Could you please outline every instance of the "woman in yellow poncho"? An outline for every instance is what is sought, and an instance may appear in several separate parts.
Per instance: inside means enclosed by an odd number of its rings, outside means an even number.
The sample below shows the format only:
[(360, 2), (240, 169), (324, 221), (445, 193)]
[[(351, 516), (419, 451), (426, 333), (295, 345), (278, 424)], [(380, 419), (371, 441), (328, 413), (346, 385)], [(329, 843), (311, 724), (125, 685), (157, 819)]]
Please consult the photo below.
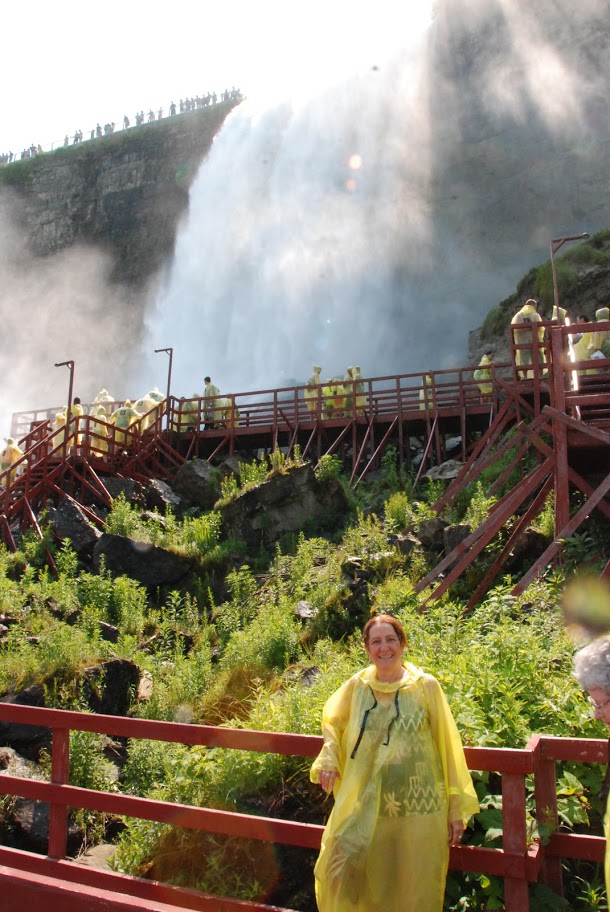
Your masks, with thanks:
[(311, 779), (327, 792), (334, 790), (335, 804), (323, 834), (321, 851), (315, 869), (317, 902), (320, 912), (442, 912), (449, 846), (460, 841), (467, 819), (479, 809), (457, 729), (445, 697), (437, 680), (412, 664), (402, 662), (407, 640), (400, 622), (386, 614), (372, 618), (364, 628), (364, 644), (372, 665), (354, 675), (330, 697), (324, 708), (322, 726), (325, 744), (312, 766)]

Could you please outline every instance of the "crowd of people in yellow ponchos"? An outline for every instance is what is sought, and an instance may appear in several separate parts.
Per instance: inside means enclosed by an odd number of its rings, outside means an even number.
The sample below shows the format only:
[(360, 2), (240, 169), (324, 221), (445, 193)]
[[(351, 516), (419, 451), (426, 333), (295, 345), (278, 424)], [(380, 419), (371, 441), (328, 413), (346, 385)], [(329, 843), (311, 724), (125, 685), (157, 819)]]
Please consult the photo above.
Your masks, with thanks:
[(318, 414), (325, 419), (364, 414), (366, 403), (365, 390), (359, 366), (347, 367), (345, 378), (332, 378), (322, 382), (321, 377), (321, 369), (320, 365), (313, 365), (313, 372), (306, 385), (304, 393), (308, 411), (312, 414)]
[[(554, 304), (551, 321), (562, 325), (574, 325), (578, 330), (569, 336), (569, 356), (572, 363), (600, 360), (610, 357), (610, 333), (606, 330), (593, 329), (594, 324), (584, 315), (578, 315), (573, 324), (566, 309)], [(533, 363), (534, 340), (532, 324), (542, 324), (542, 318), (538, 311), (538, 303), (536, 299), (528, 299), (522, 307), (516, 312), (511, 321), (514, 341), (517, 346), (515, 361), (517, 368), (522, 368), (518, 372), (519, 379), (530, 379), (534, 376)], [(545, 353), (542, 346), (546, 331), (543, 325), (536, 327), (536, 336), (539, 346), (539, 364), (546, 364)], [(597, 323), (609, 321), (610, 317), (610, 308), (601, 306), (595, 313), (595, 319)], [(580, 366), (577, 373), (588, 374), (595, 374), (598, 370), (593, 366), (587, 369)]]
[[(102, 453), (107, 452), (109, 444), (108, 425), (113, 426), (115, 444), (126, 443), (128, 429), (137, 423), (139, 431), (145, 431), (157, 419), (164, 396), (156, 387), (134, 402), (128, 400), (120, 407), (112, 409), (116, 401), (106, 389), (100, 390), (89, 410), (87, 431), (91, 446)], [(326, 419), (365, 415), (366, 405), (365, 387), (359, 366), (348, 367), (344, 378), (321, 379), (321, 367), (314, 364), (312, 374), (304, 386), (304, 397), (308, 413)], [(210, 377), (206, 375), (203, 394), (194, 392), (191, 399), (181, 398), (173, 426), (174, 431), (198, 428), (238, 427), (240, 414), (233, 396), (224, 399)], [(536, 335), (542, 375), (546, 373), (546, 358), (543, 344), (546, 330), (535, 299), (529, 299), (514, 314), (511, 323), (516, 350), (515, 359), (519, 379), (531, 379), (534, 374), (533, 361)], [(581, 362), (610, 358), (610, 330), (598, 329), (585, 315), (579, 315), (572, 324), (575, 330), (569, 337), (569, 357), (575, 363), (580, 363), (578, 374), (595, 374), (599, 370), (593, 365), (584, 369)], [(473, 376), (483, 397), (492, 394), (493, 351), (489, 350), (483, 355)], [(13, 437), (7, 437), (5, 449), (0, 453), (0, 473), (5, 472), (21, 459), (23, 452)], [(419, 395), (421, 410), (430, 404), (432, 376), (425, 373)], [(569, 315), (564, 308), (553, 306), (552, 321), (564, 325), (570, 325)], [(66, 425), (67, 407), (56, 413), (51, 423), (51, 430), (56, 432)], [(70, 419), (85, 415), (80, 399), (76, 396), (70, 407)], [(610, 321), (610, 307), (599, 307), (595, 313), (596, 323)], [(77, 446), (82, 442), (82, 435), (78, 435)], [(14, 479), (16, 471), (8, 477)]]
[[(546, 376), (546, 356), (544, 345), (546, 328), (543, 324), (543, 318), (538, 312), (538, 300), (529, 298), (522, 307), (517, 310), (511, 321), (513, 339), (516, 346), (515, 357), (518, 380), (532, 379), (534, 375), (534, 351), (536, 340), (538, 345), (538, 361), (541, 366), (541, 375)], [(578, 364), (577, 373), (583, 375), (598, 373), (600, 369), (594, 366), (584, 368), (581, 362), (601, 360), (610, 358), (610, 331), (603, 329), (597, 329), (587, 316), (580, 314), (572, 322), (566, 309), (554, 304), (552, 314), (552, 322), (562, 325), (575, 327), (575, 332), (569, 334), (568, 355), (573, 363)], [(473, 376), (479, 387), (482, 396), (491, 394), (493, 387), (491, 382), (493, 354), (491, 350), (484, 353)], [(597, 309), (595, 313), (595, 323), (602, 323), (610, 320), (610, 308), (604, 306)]]

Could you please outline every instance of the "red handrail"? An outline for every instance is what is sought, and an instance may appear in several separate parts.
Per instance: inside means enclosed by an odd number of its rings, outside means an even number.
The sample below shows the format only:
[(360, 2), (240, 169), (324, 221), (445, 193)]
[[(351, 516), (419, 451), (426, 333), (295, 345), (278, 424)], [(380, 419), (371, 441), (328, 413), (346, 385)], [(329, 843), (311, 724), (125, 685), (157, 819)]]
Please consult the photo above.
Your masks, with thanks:
[[(235, 729), (72, 712), (0, 703), (0, 720), (40, 726), (52, 730), (52, 767), (50, 783), (3, 775), (0, 779), (0, 792), (48, 802), (51, 807), (48, 862), (65, 860), (67, 814), (69, 806), (152, 820), (212, 832), (312, 848), (319, 847), (322, 826), (182, 805), (90, 790), (69, 785), (69, 733), (76, 730), (194, 745), (312, 757), (318, 753), (323, 739), (317, 736)], [(561, 893), (560, 857), (602, 859), (604, 842), (603, 838), (554, 832), (546, 847), (537, 842), (528, 845), (526, 825), (526, 776), (532, 776), (540, 821), (543, 810), (547, 824), (557, 820), (554, 764), (556, 759), (604, 763), (607, 757), (607, 741), (553, 738), (536, 734), (524, 749), (465, 747), (466, 758), (470, 769), (499, 772), (502, 776), (503, 818), (503, 845), (501, 849), (465, 845), (451, 849), (450, 867), (505, 877), (505, 908), (511, 912), (528, 910), (528, 883), (541, 880)], [(19, 853), (16, 864), (26, 872), (35, 870), (28, 853)], [(0, 866), (7, 850), (0, 850)]]

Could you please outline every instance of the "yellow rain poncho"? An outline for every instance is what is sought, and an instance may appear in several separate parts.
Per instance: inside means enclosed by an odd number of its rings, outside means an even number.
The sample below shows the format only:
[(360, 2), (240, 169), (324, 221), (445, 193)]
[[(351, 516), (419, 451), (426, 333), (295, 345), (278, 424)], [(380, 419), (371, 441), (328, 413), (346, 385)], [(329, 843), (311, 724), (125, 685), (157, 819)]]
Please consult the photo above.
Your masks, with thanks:
[(320, 912), (442, 912), (449, 853), (448, 821), (465, 820), (480, 810), (455, 722), (438, 681), (410, 663), (404, 663), (408, 674), (397, 682), (378, 682), (374, 665), (354, 675), (330, 697), (324, 708), (322, 726), (325, 743), (311, 770), (311, 780), (316, 783), (322, 770), (338, 770), (341, 775), (334, 785), (335, 804), (323, 834), (321, 852), (315, 868), (317, 902)]
[(432, 388), (432, 378), (428, 375), (423, 375), (422, 383), (422, 387), (419, 392), (420, 410), (425, 410), (428, 408), (433, 408), (434, 404), (434, 398)]
[(304, 396), (307, 408), (310, 413), (316, 412), (318, 408), (319, 396), (321, 384), (320, 374), (321, 372), (321, 367), (314, 364), (312, 376), (308, 379), (304, 392)]
[[(513, 331), (514, 344), (525, 347), (515, 350), (515, 363), (518, 368), (533, 364), (534, 328), (516, 328), (522, 324), (536, 324), (542, 322), (542, 317), (538, 314), (536, 300), (528, 299), (523, 306), (516, 312), (511, 321), (511, 326), (515, 327)], [(530, 379), (534, 378), (534, 370), (519, 370), (517, 376), (519, 380)], [(545, 329), (542, 325), (536, 331), (539, 344), (544, 340)], [(544, 350), (539, 347), (539, 362), (544, 364), (546, 360)]]
[[(610, 357), (610, 332), (607, 330), (598, 330), (593, 333), (591, 346), (593, 351), (601, 351), (605, 358)], [(604, 322), (610, 320), (610, 309), (607, 307), (601, 307), (595, 311), (595, 317), (597, 322)]]
[(473, 377), (480, 389), (481, 395), (490, 395), (493, 391), (493, 386), (491, 382), (491, 369), (492, 357), (487, 354), (484, 354), (481, 359), (477, 369), (473, 372)]

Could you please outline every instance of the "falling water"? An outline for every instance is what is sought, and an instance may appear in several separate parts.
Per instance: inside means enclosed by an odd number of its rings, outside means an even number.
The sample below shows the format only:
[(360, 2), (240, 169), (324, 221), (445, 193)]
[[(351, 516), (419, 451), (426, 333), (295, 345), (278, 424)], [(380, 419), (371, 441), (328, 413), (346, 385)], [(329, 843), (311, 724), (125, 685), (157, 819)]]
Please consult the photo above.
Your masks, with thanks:
[[(477, 97), (466, 95), (458, 71), (465, 54), (457, 36), (460, 7), (471, 12), (473, 31), (486, 35), (479, 19), (484, 3), (445, 2), (455, 17), (398, 49), (392, 23), (387, 23), (388, 47), (317, 90), (263, 106), (253, 98), (239, 106), (225, 122), (191, 189), (189, 212), (179, 232), (174, 258), (149, 319), (151, 347), (174, 347), (173, 392), (187, 396), (202, 388), (207, 373), (225, 393), (305, 382), (313, 363), (322, 364), (322, 378), (344, 374), (347, 365), (359, 365), (364, 377), (465, 364), (468, 332), (490, 308), (510, 292), (523, 271), (539, 258), (553, 232), (582, 227), (574, 221), (575, 202), (549, 191), (545, 201), (516, 197), (509, 185), (524, 153), (518, 141), (501, 144), (501, 161), (487, 139), (515, 127), (526, 131), (535, 150), (528, 162), (532, 183), (545, 181), (550, 145), (578, 127), (577, 79), (546, 39), (548, 15), (534, 21), (521, 3), (526, 30), (517, 35), (519, 19), (504, 0), (495, 3), (495, 25), (482, 49), (469, 89), (481, 83)], [(549, 108), (548, 92), (536, 96), (532, 86), (544, 85), (541, 60), (549, 67), (549, 80), (563, 79), (562, 107)], [(477, 200), (477, 180), (489, 177), (490, 193)], [(536, 46), (535, 73), (528, 71), (529, 50)], [(503, 193), (502, 209), (489, 207)]]
[[(344, 374), (347, 366), (357, 364), (368, 374), (408, 370), (404, 338), (396, 331), (399, 315), (413, 310), (417, 299), (417, 282), (426, 272), (429, 229), (423, 188), (427, 181), (425, 118), (420, 114), (422, 88), (416, 47), (373, 59), (312, 97), (283, 100), (264, 109), (249, 100), (238, 107), (224, 125), (191, 190), (189, 215), (177, 239), (174, 262), (160, 295), (153, 323), (155, 342), (174, 345), (175, 389), (188, 395), (201, 387), (204, 375), (209, 373), (224, 391), (257, 389), (305, 380), (314, 362), (323, 365), (323, 377)], [(405, 287), (404, 272), (409, 271), (410, 284)]]

